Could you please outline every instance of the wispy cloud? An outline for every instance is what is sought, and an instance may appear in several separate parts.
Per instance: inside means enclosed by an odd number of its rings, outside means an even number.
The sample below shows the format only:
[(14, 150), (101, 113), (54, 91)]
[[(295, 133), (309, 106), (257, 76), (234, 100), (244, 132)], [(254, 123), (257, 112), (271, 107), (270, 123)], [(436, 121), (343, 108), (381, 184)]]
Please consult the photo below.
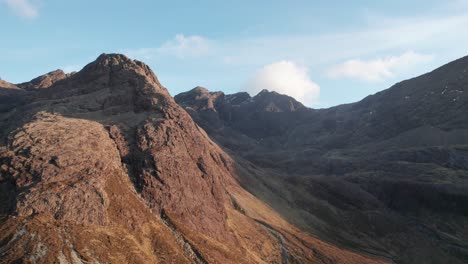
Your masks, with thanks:
[(231, 40), (219, 44), (224, 54), (225, 61), (231, 65), (239, 65), (254, 64), (266, 61), (288, 59), (302, 62), (311, 66), (319, 66), (325, 64), (333, 64), (348, 58), (367, 56), (377, 54), (388, 54), (417, 49), (438, 51), (442, 48), (448, 46), (452, 43), (468, 42), (468, 34), (460, 34), (460, 29), (468, 23), (468, 12), (467, 14), (444, 16), (439, 17), (433, 16), (410, 18), (380, 18), (374, 22), (370, 21), (368, 26), (354, 31), (327, 33), (319, 35), (298, 35), (266, 36), (237, 40)]
[(432, 55), (420, 54), (412, 51), (408, 51), (398, 56), (390, 56), (382, 58), (378, 58), (369, 60), (353, 59), (346, 61), (329, 69), (328, 73), (330, 77), (337, 78), (349, 78), (372, 82), (382, 81), (395, 76), (395, 74), (403, 70), (409, 69), (419, 64), (431, 61), (434, 57)]
[(36, 18), (39, 14), (38, 9), (39, 8), (28, 0), (4, 0), (4, 3), (16, 14), (22, 17), (30, 19)]
[(320, 91), (320, 87), (310, 79), (307, 68), (299, 66), (295, 63), (290, 61), (280, 61), (275, 63), (269, 64), (256, 71), (256, 72), (247, 83), (246, 88), (247, 91), (252, 94), (256, 94), (263, 89), (268, 89), (283, 94), (287, 94), (304, 103), (307, 102), (314, 102), (318, 99)]
[(195, 36), (185, 36), (181, 34), (176, 35), (174, 40), (166, 41), (157, 51), (163, 54), (172, 55), (180, 58), (191, 57), (197, 57), (209, 54), (211, 50), (211, 45), (210, 41), (203, 37), (194, 35)]
[[(333, 78), (352, 78), (372, 82), (383, 81), (379, 87), (384, 87), (392, 81), (426, 72), (436, 65), (442, 64), (466, 54), (467, 50), (462, 43), (468, 43), (468, 34), (462, 34), (460, 30), (468, 24), (468, 6), (461, 0), (457, 5), (440, 5), (446, 7), (437, 9), (437, 13), (433, 12), (418, 16), (384, 16), (378, 13), (369, 14), (363, 17), (360, 26), (342, 31), (337, 27), (317, 34), (302, 33), (290, 34), (243, 35), (211, 39), (202, 36), (179, 35), (157, 47), (124, 51), (131, 56), (152, 63), (163, 63), (164, 59), (184, 59), (187, 63), (177, 67), (195, 72), (201, 67), (211, 70), (196, 74), (205, 78), (221, 78), (210, 76), (206, 72), (233, 73), (221, 77), (236, 85), (243, 80), (247, 80), (249, 75), (254, 74), (255, 69), (264, 68), (272, 62), (294, 62), (317, 72), (316, 77), (324, 85)], [(271, 81), (272, 75), (265, 74), (260, 79), (258, 70), (250, 81), (249, 91), (267, 88)], [(278, 91), (292, 95), (310, 104), (310, 99), (304, 98), (302, 93), (292, 94), (294, 91), (276, 87)], [(261, 82), (266, 87), (259, 87)], [(292, 84), (287, 87), (292, 90)], [(278, 71), (271, 70), (279, 75)]]
[(160, 47), (152, 48), (144, 48), (131, 50), (127, 50), (128, 55), (133, 57), (145, 59), (149, 60), (159, 56), (172, 56), (180, 59), (191, 58), (195, 58), (207, 55), (211, 53), (214, 47), (213, 43), (209, 40), (201, 36), (196, 35), (190, 36), (186, 36), (183, 34), (177, 34), (174, 38), (163, 43)]
[(468, 23), (468, 12), (455, 12), (451, 10), (444, 14), (415, 17), (388, 17), (376, 15), (370, 16), (365, 19), (367, 25), (355, 30), (325, 33), (313, 35), (306, 34), (284, 35), (268, 35), (252, 37), (216, 39), (208, 39), (202, 36), (188, 36), (180, 34), (157, 47), (128, 50), (128, 55), (148, 59), (158, 56), (174, 56), (178, 58), (199, 58), (205, 56), (217, 58), (216, 62), (232, 66), (260, 66), (272, 61), (291, 60), (310, 66), (315, 66), (335, 64), (346, 59), (356, 57), (366, 57), (377, 54), (392, 54), (399, 53), (409, 50), (438, 50), (450, 43), (468, 42), (468, 34), (461, 34), (459, 29)]

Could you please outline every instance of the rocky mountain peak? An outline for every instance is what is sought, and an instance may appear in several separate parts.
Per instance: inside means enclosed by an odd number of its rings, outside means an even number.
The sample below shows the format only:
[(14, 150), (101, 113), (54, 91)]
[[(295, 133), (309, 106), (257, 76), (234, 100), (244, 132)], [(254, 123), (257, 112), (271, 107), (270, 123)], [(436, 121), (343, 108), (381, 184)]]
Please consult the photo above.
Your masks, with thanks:
[(187, 92), (182, 93), (174, 97), (174, 98), (179, 104), (185, 108), (187, 107), (194, 108), (200, 110), (209, 110), (216, 111), (216, 106), (215, 108), (216, 103), (224, 98), (224, 92), (211, 92), (207, 89), (200, 86), (198, 86)]
[(95, 61), (95, 63), (101, 63), (105, 65), (107, 64), (111, 64), (113, 65), (120, 64), (131, 63), (134, 61), (125, 55), (116, 53), (111, 53), (107, 54), (105, 53), (100, 54), (98, 57)]
[(136, 112), (150, 111), (155, 111), (164, 112), (168, 105), (175, 105), (172, 98), (164, 87), (160, 83), (153, 71), (145, 64), (139, 61), (130, 59), (124, 55), (118, 54), (102, 54), (94, 61), (88, 64), (80, 71), (68, 77), (56, 82), (47, 89), (42, 89), (35, 97), (47, 99), (45, 98), (63, 99), (72, 96), (76, 96), (76, 99), (65, 107), (58, 103), (48, 106), (48, 110), (67, 112), (98, 111), (112, 115), (132, 110)]
[(206, 88), (201, 86), (197, 86), (191, 90), (193, 92), (203, 94), (209, 93), (209, 90)]
[(264, 88), (262, 91), (252, 98), (256, 105), (258, 111), (274, 112), (293, 112), (299, 110), (303, 110), (308, 109), (304, 105), (293, 98), (289, 96), (281, 94), (275, 91), (270, 91)]
[(271, 92), (267, 89), (262, 89), (257, 95), (267, 94)]
[(79, 73), (79, 78), (84, 79), (84, 81), (88, 81), (93, 78), (98, 78), (105, 75), (110, 79), (114, 77), (122, 77), (119, 75), (123, 74), (125, 78), (141, 76), (145, 77), (148, 81), (153, 83), (154, 85), (161, 86), (155, 74), (147, 65), (142, 62), (135, 60), (133, 60), (122, 54), (102, 54), (94, 61), (85, 66)]
[(225, 101), (232, 105), (241, 105), (239, 104), (250, 102), (251, 98), (251, 96), (246, 92), (240, 92), (232, 94), (226, 95), (225, 96)]
[(64, 73), (63, 70), (58, 69), (56, 70), (55, 70), (35, 78), (28, 82), (18, 84), (17, 86), (20, 88), (27, 90), (31, 90), (48, 88), (58, 81), (62, 80), (71, 76), (74, 73), (68, 74)]

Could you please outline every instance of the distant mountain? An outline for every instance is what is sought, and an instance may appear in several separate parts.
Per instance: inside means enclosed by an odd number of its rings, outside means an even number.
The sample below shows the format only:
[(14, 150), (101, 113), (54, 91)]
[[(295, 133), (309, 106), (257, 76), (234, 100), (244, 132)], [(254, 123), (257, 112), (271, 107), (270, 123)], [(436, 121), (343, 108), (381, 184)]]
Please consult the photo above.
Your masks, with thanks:
[[(201, 97), (197, 89), (175, 96), (176, 100), (210, 136), (230, 154), (236, 162), (242, 186), (267, 203), (290, 221), (320, 238), (365, 252), (387, 256), (397, 263), (468, 263), (468, 145), (468, 56), (419, 77), (398, 83), (390, 88), (355, 103), (317, 110), (306, 108), (289, 96), (263, 91), (252, 98), (244, 93), (228, 95), (203, 89)], [(205, 98), (211, 98), (210, 107), (203, 107)]]
[[(248, 93), (242, 92), (230, 95), (226, 95), (221, 92), (210, 92), (205, 88), (197, 87), (188, 92), (177, 95), (174, 98), (185, 110), (189, 112), (198, 123), (203, 123), (203, 126), (207, 131), (223, 129), (227, 123), (229, 127), (235, 128), (255, 138), (265, 137), (277, 133), (282, 133), (278, 129), (283, 130), (292, 120), (286, 119), (284, 120), (280, 117), (288, 117), (292, 112), (301, 115), (305, 112), (311, 111), (293, 98), (288, 96), (279, 94), (273, 91), (263, 90), (257, 95), (251, 98)], [(268, 119), (274, 116), (275, 120)]]
[[(239, 183), (248, 168), (238, 169), (239, 165), (208, 136), (174, 100), (147, 65), (118, 54), (104, 54), (76, 73), (67, 75), (58, 70), (18, 85), (0, 85), (0, 122), (2, 129), (0, 136), (0, 256), (1, 263), (389, 263), (387, 258), (364, 252), (353, 252), (309, 235), (289, 223), (269, 206), (245, 190)], [(232, 118), (241, 122), (244, 112), (236, 112), (237, 104), (244, 105), (249, 112), (287, 113), (309, 111), (294, 99), (267, 92), (250, 99), (244, 94), (223, 98), (226, 109), (222, 110), (223, 116), (218, 115), (220, 95), (210, 93), (202, 88), (196, 88), (183, 98), (191, 105), (191, 114), (200, 112), (199, 121), (204, 120), (216, 129), (224, 126), (225, 114), (233, 113)], [(218, 119), (209, 120), (210, 115)]]

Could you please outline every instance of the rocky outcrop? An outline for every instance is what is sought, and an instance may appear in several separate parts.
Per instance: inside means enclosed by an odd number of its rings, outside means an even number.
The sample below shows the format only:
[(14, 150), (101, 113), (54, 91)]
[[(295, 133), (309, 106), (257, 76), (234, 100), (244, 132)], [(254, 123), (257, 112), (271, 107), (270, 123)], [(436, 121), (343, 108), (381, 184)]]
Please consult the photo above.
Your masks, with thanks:
[(101, 124), (87, 120), (65, 117), (44, 112), (38, 112), (33, 119), (13, 133), (8, 146), (2, 148), (1, 158), (2, 162), (0, 181), (3, 196), (0, 201), (2, 210), (0, 255), (3, 263), (19, 261), (42, 263), (123, 262), (145, 263), (150, 262), (161, 262), (165, 259), (173, 259), (178, 262), (190, 262), (173, 239), (170, 232), (149, 209), (133, 189), (114, 143), (109, 137), (108, 133)]
[(69, 77), (74, 74), (74, 72), (69, 74), (64, 73), (62, 70), (58, 69), (58, 70), (53, 71), (35, 78), (28, 82), (17, 84), (18, 87), (27, 90), (43, 89), (51, 86), (56, 82)]

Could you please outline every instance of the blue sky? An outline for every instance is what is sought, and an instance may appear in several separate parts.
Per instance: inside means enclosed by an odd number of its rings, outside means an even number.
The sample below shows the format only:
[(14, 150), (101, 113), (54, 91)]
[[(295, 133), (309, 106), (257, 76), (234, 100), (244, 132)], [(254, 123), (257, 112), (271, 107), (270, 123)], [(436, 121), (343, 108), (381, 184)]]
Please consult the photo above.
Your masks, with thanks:
[(68, 71), (78, 70), (102, 53), (123, 53), (147, 63), (173, 95), (200, 85), (212, 90), (221, 90), (227, 93), (247, 91), (253, 94), (264, 88), (292, 95), (310, 107), (320, 108), (357, 101), (368, 95), (384, 89), (401, 80), (419, 75), (460, 57), (468, 55), (468, 0), (438, 1), (433, 0), (393, 1), (277, 1), (115, 1), (0, 0), (0, 30), (2, 38), (0, 42), (0, 77), (16, 84), (58, 68)]

